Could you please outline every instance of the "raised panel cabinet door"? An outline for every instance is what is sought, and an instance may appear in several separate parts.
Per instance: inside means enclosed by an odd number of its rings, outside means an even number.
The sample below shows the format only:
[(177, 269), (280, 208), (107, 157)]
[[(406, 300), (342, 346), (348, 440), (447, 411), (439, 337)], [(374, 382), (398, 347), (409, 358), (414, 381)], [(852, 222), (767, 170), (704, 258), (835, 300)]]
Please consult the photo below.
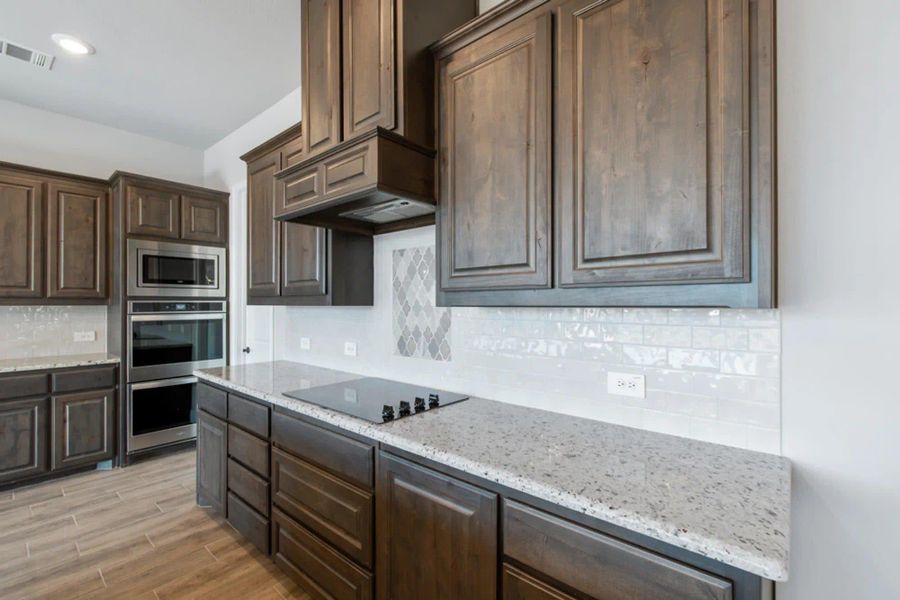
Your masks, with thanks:
[(559, 280), (562, 287), (747, 281), (749, 276), (749, 0), (571, 0), (558, 8), (558, 41), (557, 136)]
[(58, 469), (92, 464), (112, 458), (115, 450), (114, 441), (115, 391), (111, 389), (53, 396), (51, 400), (52, 404), (52, 469)]
[(223, 244), (227, 243), (227, 204), (218, 200), (181, 195), (181, 239), (201, 242)]
[(324, 228), (292, 223), (284, 223), (283, 235), (284, 253), (283, 251), (282, 296), (325, 296), (327, 292), (327, 238), (329, 234)]
[(127, 201), (127, 233), (131, 235), (143, 235), (167, 238), (178, 238), (180, 234), (180, 196), (177, 192), (134, 185), (128, 185), (126, 193)]
[(439, 235), (440, 283), (442, 290), (537, 289), (551, 286), (551, 138), (551, 15), (545, 14), (532, 21), (517, 23), (482, 39), (445, 58), (439, 63), (440, 178)]
[(281, 223), (274, 220), (275, 204), (275, 173), (281, 169), (280, 153), (275, 151), (248, 164), (248, 191), (247, 228), (248, 250), (247, 254), (248, 266), (248, 297), (277, 297), (280, 293), (280, 263)]
[(53, 182), (48, 184), (48, 286), (47, 295), (51, 298), (103, 298), (107, 297), (109, 229), (109, 202), (108, 191), (105, 186), (95, 186), (72, 182)]
[(49, 445), (47, 417), (48, 416), (48, 398), (38, 398), (0, 402), (0, 483), (5, 483), (40, 474), (48, 470), (48, 449)]
[(411, 598), (484, 600), (497, 598), (498, 532), (497, 526), (498, 500), (496, 495), (406, 460), (380, 452), (376, 497), (377, 588), (379, 600), (403, 600)]
[(347, 139), (377, 126), (393, 130), (396, 121), (395, 48), (394, 8), (395, 0), (342, 0), (343, 86), (343, 137)]
[(301, 0), (301, 75), (303, 122), (306, 155), (317, 153), (339, 142), (341, 138), (341, 17), (341, 0)]
[(43, 184), (41, 180), (0, 169), (0, 262), (0, 297), (11, 298), (38, 298), (43, 296), (44, 234)]
[(216, 512), (224, 516), (227, 499), (227, 426), (225, 422), (202, 411), (198, 411), (197, 424), (197, 501), (199, 505), (210, 507)]

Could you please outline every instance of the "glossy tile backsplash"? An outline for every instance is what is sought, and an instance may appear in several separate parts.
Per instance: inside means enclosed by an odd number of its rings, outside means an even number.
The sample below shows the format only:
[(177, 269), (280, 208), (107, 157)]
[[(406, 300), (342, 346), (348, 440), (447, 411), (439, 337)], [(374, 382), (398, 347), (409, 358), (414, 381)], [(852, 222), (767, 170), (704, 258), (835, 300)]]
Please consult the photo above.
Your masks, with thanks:
[[(101, 352), (106, 352), (106, 325), (107, 311), (105, 306), (0, 306), (0, 359), (19, 358)], [(94, 341), (75, 341), (75, 334), (93, 332)]]
[[(584, 308), (450, 308), (449, 360), (436, 360), (426, 352), (410, 358), (399, 353), (396, 305), (415, 293), (416, 277), (396, 277), (397, 256), (434, 245), (433, 227), (375, 237), (375, 306), (370, 308), (317, 308), (283, 307), (274, 309), (274, 357), (441, 387), (493, 399), (667, 433), (779, 454), (780, 448), (780, 314), (775, 310)], [(647, 398), (632, 398), (607, 394), (607, 376), (610, 371), (642, 374), (646, 377)], [(343, 355), (344, 341), (357, 342), (357, 357)], [(310, 350), (300, 349), (299, 337), (310, 337)]]

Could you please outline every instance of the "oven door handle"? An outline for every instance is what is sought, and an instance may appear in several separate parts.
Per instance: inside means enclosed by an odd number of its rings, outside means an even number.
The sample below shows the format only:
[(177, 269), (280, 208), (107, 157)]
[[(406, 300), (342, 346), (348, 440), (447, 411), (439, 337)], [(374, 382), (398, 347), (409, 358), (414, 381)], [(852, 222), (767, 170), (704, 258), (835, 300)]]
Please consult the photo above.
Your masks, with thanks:
[(199, 382), (197, 376), (187, 376), (178, 378), (155, 381), (141, 382), (129, 384), (130, 390), (137, 390), (158, 388), (195, 383)]
[(139, 322), (154, 321), (175, 321), (198, 320), (214, 321), (215, 320), (225, 320), (226, 313), (216, 312), (218, 313), (163, 313), (141, 314), (133, 314), (128, 317), (131, 321)]

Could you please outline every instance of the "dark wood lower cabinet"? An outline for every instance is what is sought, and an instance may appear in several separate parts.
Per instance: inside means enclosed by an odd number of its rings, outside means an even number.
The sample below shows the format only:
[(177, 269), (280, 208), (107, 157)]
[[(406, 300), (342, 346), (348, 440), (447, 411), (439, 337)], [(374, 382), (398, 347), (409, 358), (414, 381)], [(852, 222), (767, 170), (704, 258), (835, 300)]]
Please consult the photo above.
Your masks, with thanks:
[(55, 396), (52, 398), (53, 430), (52, 468), (57, 469), (94, 464), (113, 458), (115, 451), (114, 443), (115, 417), (114, 402), (115, 390), (106, 390), (82, 392)]
[(212, 508), (215, 512), (224, 515), (226, 510), (227, 454), (227, 425), (221, 420), (201, 410), (198, 414), (197, 441), (197, 488), (198, 504)]
[(379, 600), (404, 600), (413, 598), (485, 600), (497, 598), (498, 538), (497, 534), (498, 496), (443, 474), (384, 452), (380, 452), (376, 496), (377, 583)]
[(502, 576), (502, 600), (575, 600), (574, 597), (508, 564), (504, 564)]
[(45, 398), (31, 398), (0, 403), (0, 484), (43, 474), (49, 470), (48, 451), (48, 441), (46, 436), (49, 400)]
[(116, 446), (116, 366), (104, 365), (0, 375), (0, 486), (8, 487), (21, 485), (58, 474), (63, 475), (114, 458)]

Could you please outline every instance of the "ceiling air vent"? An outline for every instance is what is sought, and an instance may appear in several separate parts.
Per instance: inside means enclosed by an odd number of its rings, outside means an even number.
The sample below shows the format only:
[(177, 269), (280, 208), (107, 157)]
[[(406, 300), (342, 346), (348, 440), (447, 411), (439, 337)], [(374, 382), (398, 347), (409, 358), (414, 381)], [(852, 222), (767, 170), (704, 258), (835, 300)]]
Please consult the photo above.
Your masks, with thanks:
[(10, 58), (22, 61), (44, 70), (50, 70), (54, 61), (54, 56), (32, 49), (23, 46), (15, 43), (0, 39), (0, 54)]

